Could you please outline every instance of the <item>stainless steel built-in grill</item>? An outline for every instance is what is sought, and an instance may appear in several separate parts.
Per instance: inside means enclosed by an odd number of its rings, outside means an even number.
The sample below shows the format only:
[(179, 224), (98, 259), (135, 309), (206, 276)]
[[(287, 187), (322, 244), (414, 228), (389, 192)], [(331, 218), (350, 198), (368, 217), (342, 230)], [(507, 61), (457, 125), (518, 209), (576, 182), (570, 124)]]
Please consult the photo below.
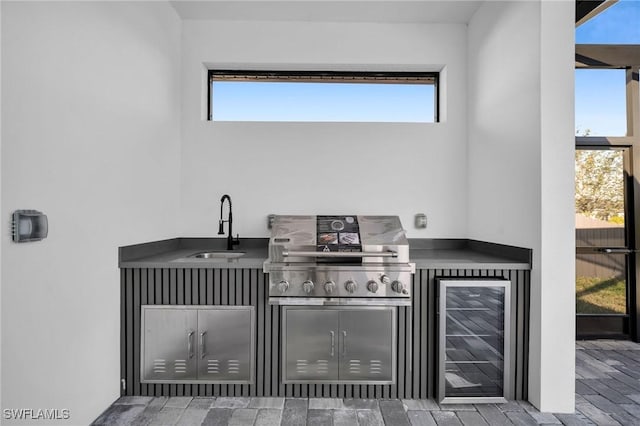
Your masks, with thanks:
[(397, 216), (275, 216), (269, 246), (269, 258), (264, 264), (264, 271), (269, 274), (269, 300), (270, 304), (293, 305), (392, 305), (399, 306), (411, 304), (410, 284), (415, 265), (409, 262), (409, 248), (405, 233)]

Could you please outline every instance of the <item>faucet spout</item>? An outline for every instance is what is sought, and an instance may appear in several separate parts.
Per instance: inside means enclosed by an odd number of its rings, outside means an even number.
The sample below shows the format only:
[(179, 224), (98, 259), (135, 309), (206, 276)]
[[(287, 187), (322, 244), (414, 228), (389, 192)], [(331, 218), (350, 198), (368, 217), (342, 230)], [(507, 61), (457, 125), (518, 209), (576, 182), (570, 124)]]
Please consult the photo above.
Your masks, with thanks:
[[(221, 202), (220, 209), (219, 229), (218, 234), (223, 236), (224, 232), (224, 222), (228, 223), (227, 249), (228, 250), (233, 250), (233, 246), (239, 244), (239, 238), (233, 238), (232, 227), (233, 220), (232, 215), (232, 203), (231, 198), (228, 194), (224, 194), (219, 201)], [(227, 220), (223, 220), (223, 209), (225, 201), (228, 201), (229, 207), (228, 212), (228, 216)]]

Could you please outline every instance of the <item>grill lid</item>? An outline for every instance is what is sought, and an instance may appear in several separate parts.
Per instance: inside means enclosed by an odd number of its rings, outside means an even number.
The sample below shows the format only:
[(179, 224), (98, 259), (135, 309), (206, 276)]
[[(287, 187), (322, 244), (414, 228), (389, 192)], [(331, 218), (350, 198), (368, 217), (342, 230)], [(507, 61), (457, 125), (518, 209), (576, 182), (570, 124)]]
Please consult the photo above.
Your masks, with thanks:
[(269, 263), (326, 262), (338, 262), (342, 260), (359, 263), (409, 263), (409, 248), (405, 232), (397, 216), (305, 216), (281, 215), (275, 217), (269, 245)]

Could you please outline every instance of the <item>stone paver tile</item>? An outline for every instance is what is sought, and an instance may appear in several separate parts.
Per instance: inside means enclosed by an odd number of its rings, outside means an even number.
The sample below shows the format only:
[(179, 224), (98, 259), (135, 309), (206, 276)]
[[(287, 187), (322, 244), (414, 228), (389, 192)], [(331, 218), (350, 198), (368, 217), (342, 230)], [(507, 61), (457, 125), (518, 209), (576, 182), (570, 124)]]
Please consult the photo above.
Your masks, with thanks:
[(167, 408), (181, 408), (183, 409), (187, 407), (190, 403), (193, 398), (191, 397), (180, 397), (176, 396), (174, 397), (170, 397), (165, 404), (166, 409)]
[(621, 370), (616, 373), (610, 373), (611, 379), (619, 383), (624, 383), (627, 388), (632, 388), (634, 392), (624, 392), (625, 396), (629, 397), (629, 395), (636, 395), (640, 394), (640, 378), (636, 377), (632, 377), (627, 374), (622, 372)]
[(419, 410), (408, 410), (407, 413), (411, 426), (436, 426), (436, 423), (433, 417), (429, 411)]
[(524, 408), (516, 401), (510, 400), (505, 403), (496, 404), (496, 405), (500, 410), (504, 412), (519, 411), (524, 411)]
[(144, 411), (137, 416), (131, 423), (130, 426), (148, 426), (153, 420), (157, 415), (157, 413), (161, 410), (168, 399), (168, 397), (155, 397), (144, 407)]
[(163, 396), (159, 396), (161, 397), (156, 397), (147, 405), (146, 410), (154, 410), (158, 411), (164, 407), (169, 398), (170, 397)]
[(342, 409), (338, 410), (333, 410), (332, 414), (333, 418), (333, 426), (352, 426), (357, 425), (358, 420), (357, 419), (357, 413), (355, 409)]
[(638, 390), (637, 387), (633, 387), (626, 383), (616, 378), (609, 378), (607, 379), (602, 379), (602, 382), (610, 388), (615, 390), (618, 393), (624, 396), (637, 393)]
[(308, 409), (341, 409), (345, 408), (343, 404), (343, 400), (339, 398), (309, 398), (308, 403)]
[(525, 411), (521, 412), (515, 412), (505, 412), (506, 416), (510, 419), (513, 424), (520, 426), (537, 426), (538, 424), (534, 418), (529, 413)]
[(596, 379), (577, 379), (575, 384), (576, 388), (576, 393), (577, 393), (581, 395), (593, 394), (597, 394), (597, 391), (588, 385), (586, 382)]
[[(357, 415), (358, 425), (361, 426), (385, 426), (381, 413), (377, 410), (356, 410)], [(391, 426), (390, 424), (386, 426)]]
[(531, 412), (537, 412), (538, 410), (537, 408), (533, 406), (530, 402), (523, 400), (517, 400), (518, 404), (526, 411)]
[(571, 414), (561, 413), (556, 413), (555, 416), (561, 421), (563, 425), (568, 426), (591, 426), (595, 424), (588, 420), (585, 416), (580, 413)]
[(202, 423), (202, 426), (227, 426), (234, 410), (231, 408), (211, 408), (208, 412)]
[(619, 425), (619, 423), (606, 413), (601, 410), (590, 403), (585, 404), (576, 404), (576, 410), (583, 414), (587, 418), (591, 421), (600, 426), (612, 426)]
[[(441, 410), (450, 411), (476, 411), (476, 407), (472, 404), (459, 404), (455, 403), (457, 404), (440, 404), (440, 406)], [(522, 411), (525, 408), (521, 408)]]
[(201, 425), (208, 413), (208, 408), (195, 408), (189, 407), (183, 411), (176, 424), (182, 426), (197, 426)]
[(95, 420), (91, 425), (118, 426), (127, 426), (133, 422), (144, 410), (146, 406), (138, 405), (112, 405)]
[(409, 420), (406, 414), (402, 401), (397, 399), (395, 400), (380, 400), (379, 403), (380, 410), (386, 425), (403, 426), (410, 426)]
[(212, 408), (212, 405), (215, 400), (215, 398), (211, 397), (194, 397), (187, 408), (188, 409), (207, 409)]
[(378, 404), (378, 400), (374, 399), (343, 399), (343, 405), (345, 409), (356, 409), (358, 410), (363, 409), (378, 410), (379, 408)]
[(604, 412), (608, 414), (616, 413), (620, 414), (624, 414), (625, 412), (624, 408), (614, 403), (601, 395), (586, 395), (585, 398), (593, 405)]
[(560, 420), (552, 413), (542, 413), (538, 411), (528, 411), (528, 414), (531, 415), (538, 424), (544, 424), (548, 425), (555, 424), (562, 424)]
[(511, 425), (512, 423), (506, 415), (496, 405), (490, 404), (478, 404), (476, 407), (478, 411), (487, 422), (490, 426), (502, 426)]
[(260, 398), (251, 398), (249, 403), (248, 408), (264, 408), (283, 409), (285, 400), (285, 398), (273, 397), (262, 397)]
[(333, 414), (331, 409), (313, 409), (309, 408), (307, 412), (307, 426), (333, 426)]
[(239, 409), (234, 409), (231, 417), (228, 424), (230, 426), (242, 426), (253, 425), (256, 419), (258, 413), (258, 409), (248, 408), (241, 408)]
[(624, 426), (638, 426), (639, 422), (637, 418), (632, 416), (628, 414), (621, 414), (615, 413), (610, 415), (612, 418), (619, 423)]
[(490, 426), (480, 414), (481, 413), (475, 412), (466, 411), (462, 411), (456, 413), (463, 425), (468, 426)]
[(155, 397), (141, 396), (123, 396), (114, 402), (114, 405), (146, 405), (150, 403)]
[(174, 425), (178, 420), (182, 414), (185, 410), (182, 408), (178, 408), (168, 407), (165, 405), (161, 410), (157, 411), (151, 420), (148, 424), (151, 426), (163, 426)]
[[(599, 395), (604, 395), (610, 401), (616, 404), (625, 403), (632, 403), (634, 402), (619, 392), (606, 385), (603, 380), (594, 380), (590, 382), (587, 382), (586, 384), (596, 390)], [(588, 395), (584, 395), (586, 399), (589, 400)]]
[(454, 411), (432, 411), (431, 413), (437, 425), (442, 426), (462, 426), (462, 423)]
[(575, 402), (576, 404), (581, 403), (588, 403), (588, 401), (582, 395), (576, 394), (575, 397)]
[(230, 408), (234, 409), (239, 408), (246, 408), (250, 402), (250, 398), (246, 397), (218, 397), (213, 403), (213, 408)]
[(440, 407), (436, 401), (432, 399), (403, 399), (402, 401), (405, 407), (405, 410), (430, 410), (428, 411), (436, 410), (440, 410)]
[(640, 394), (629, 394), (631, 395), (626, 395), (629, 399), (633, 400), (635, 403), (640, 404)]
[(621, 409), (622, 408), (629, 414), (637, 419), (639, 419), (637, 423), (640, 423), (640, 405), (636, 404), (620, 404)]
[(259, 409), (254, 425), (255, 426), (279, 426), (281, 421), (282, 414), (282, 410), (278, 409)]
[(287, 398), (285, 401), (284, 408), (282, 414), (281, 426), (298, 426), (306, 424), (307, 416), (307, 411), (308, 401), (305, 399), (293, 399)]

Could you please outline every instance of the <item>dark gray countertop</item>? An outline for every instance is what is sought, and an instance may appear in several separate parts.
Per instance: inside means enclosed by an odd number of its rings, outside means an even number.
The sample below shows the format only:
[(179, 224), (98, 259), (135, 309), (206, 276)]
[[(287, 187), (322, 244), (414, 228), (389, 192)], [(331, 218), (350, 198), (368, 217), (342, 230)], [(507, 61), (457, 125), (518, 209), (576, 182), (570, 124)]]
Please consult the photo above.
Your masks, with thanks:
[[(241, 257), (232, 259), (200, 259), (187, 257), (199, 252), (224, 250), (226, 246), (226, 239), (218, 238), (175, 238), (175, 239), (153, 242), (123, 247), (119, 248), (119, 268), (210, 268), (225, 269), (248, 268), (261, 268), (268, 255), (268, 238), (241, 239), (241, 243), (233, 250), (247, 253)], [(531, 269), (531, 250), (517, 247), (464, 239), (410, 239), (410, 258), (416, 265), (416, 269), (501, 269), (524, 270)]]

